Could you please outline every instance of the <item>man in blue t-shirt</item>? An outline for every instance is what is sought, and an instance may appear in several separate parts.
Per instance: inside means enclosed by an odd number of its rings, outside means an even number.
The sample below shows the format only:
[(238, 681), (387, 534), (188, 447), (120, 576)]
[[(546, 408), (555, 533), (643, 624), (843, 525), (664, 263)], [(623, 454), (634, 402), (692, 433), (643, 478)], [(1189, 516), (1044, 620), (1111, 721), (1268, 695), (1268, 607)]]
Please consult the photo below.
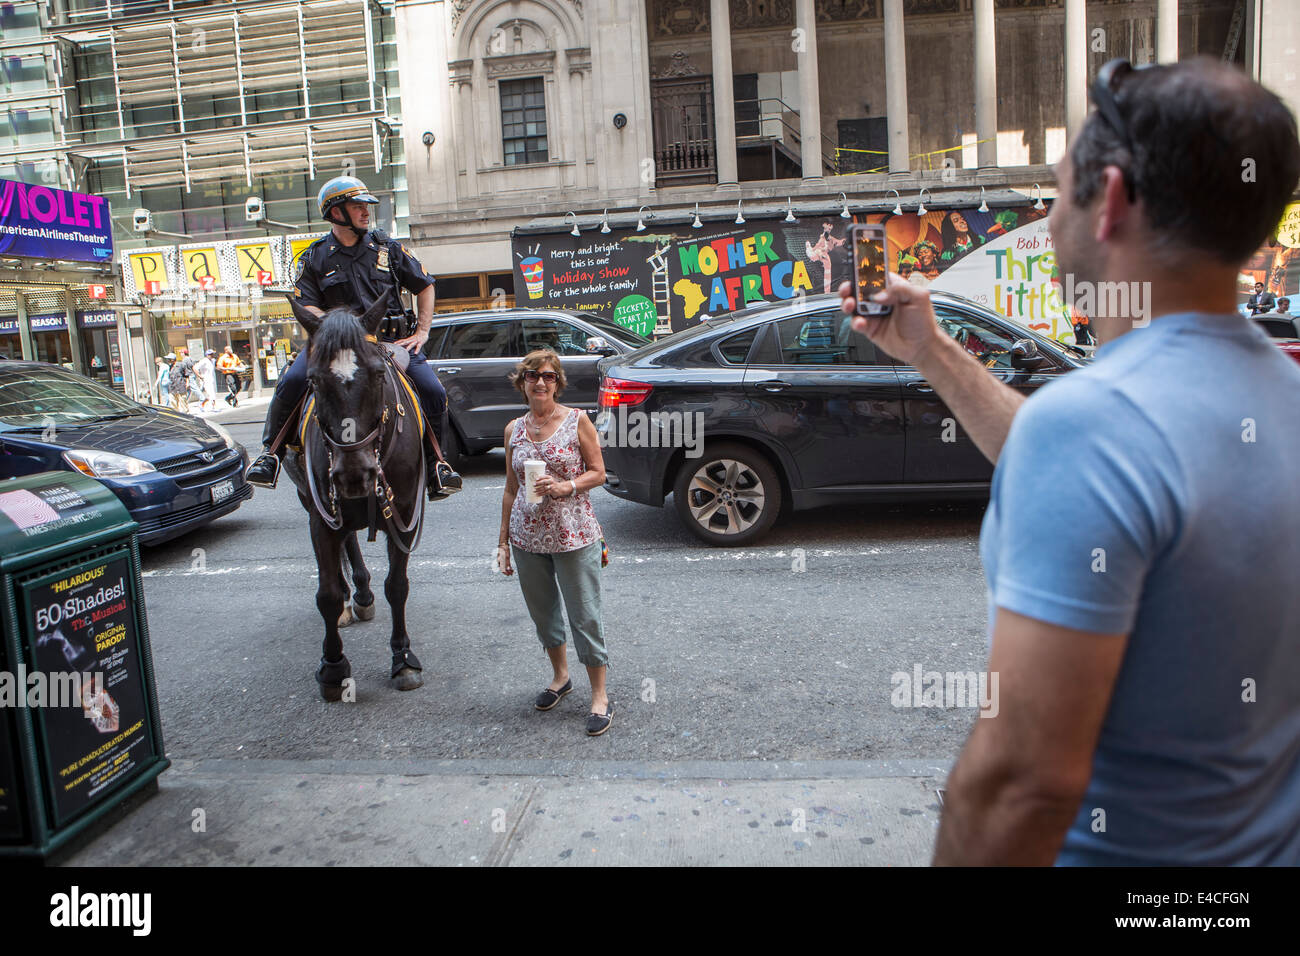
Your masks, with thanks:
[[(1296, 121), (1277, 97), (1233, 68), (1205, 59), (1134, 70), (1121, 60), (1103, 66), (1091, 93), (1096, 106), (1057, 169), (1059, 189), (1050, 224), (1060, 267), (1080, 294), (1095, 291), (1092, 325), (1101, 343), (1094, 363), (1043, 388), (1027, 400), (995, 379), (937, 327), (927, 291), (895, 279), (879, 298), (894, 305), (891, 317), (856, 320), (882, 350), (918, 367), (996, 468), (979, 547), (989, 586), (990, 672), (999, 675), (996, 717), (978, 720), (949, 778), (935, 864), (1300, 865), (1300, 593), (1265, 571), (1300, 564), (1300, 431), (1294, 419), (1300, 372), (1234, 305), (1237, 270), (1275, 228), (1300, 176)], [(1144, 303), (1143, 314), (1109, 314), (1105, 304)], [(1241, 157), (1251, 157), (1256, 177), (1242, 177)], [(846, 312), (855, 306), (847, 282), (841, 289)]]

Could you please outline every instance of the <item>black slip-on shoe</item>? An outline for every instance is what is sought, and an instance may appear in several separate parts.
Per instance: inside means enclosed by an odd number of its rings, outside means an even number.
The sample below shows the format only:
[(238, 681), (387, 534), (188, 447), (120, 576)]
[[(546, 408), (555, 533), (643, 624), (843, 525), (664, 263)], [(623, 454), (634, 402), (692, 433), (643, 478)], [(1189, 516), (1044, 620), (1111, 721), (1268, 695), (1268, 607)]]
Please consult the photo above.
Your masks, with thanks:
[(590, 736), (599, 736), (606, 732), (611, 725), (614, 712), (614, 702), (608, 701), (605, 715), (592, 712), (586, 719), (586, 733)]
[(570, 693), (574, 689), (570, 678), (562, 687), (557, 690), (546, 689), (538, 695), (535, 701), (535, 709), (542, 711), (547, 711), (554, 708), (564, 696)]

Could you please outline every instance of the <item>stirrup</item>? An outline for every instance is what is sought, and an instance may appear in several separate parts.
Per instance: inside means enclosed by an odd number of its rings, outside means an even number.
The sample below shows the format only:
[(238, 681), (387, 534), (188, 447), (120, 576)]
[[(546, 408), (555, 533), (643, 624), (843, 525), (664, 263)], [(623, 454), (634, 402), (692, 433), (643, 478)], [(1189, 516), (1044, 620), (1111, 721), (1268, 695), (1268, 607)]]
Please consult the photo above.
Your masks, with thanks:
[(453, 470), (447, 462), (438, 459), (431, 470), (428, 483), (428, 492), (431, 500), (442, 500), (457, 492), (462, 490), (463, 484), (461, 476)]
[[(274, 489), (277, 483), (281, 464), (277, 455), (268, 452), (261, 454), (250, 466), (244, 477), (247, 482), (256, 486)], [(271, 470), (269, 480), (257, 473), (259, 468)]]

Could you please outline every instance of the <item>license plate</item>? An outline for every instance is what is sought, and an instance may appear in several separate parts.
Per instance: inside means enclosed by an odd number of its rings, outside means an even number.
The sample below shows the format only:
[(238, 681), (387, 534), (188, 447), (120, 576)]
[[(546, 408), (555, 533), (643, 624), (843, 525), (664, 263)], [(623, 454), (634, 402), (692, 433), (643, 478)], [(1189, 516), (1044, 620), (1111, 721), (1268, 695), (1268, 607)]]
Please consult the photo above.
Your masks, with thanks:
[(225, 480), (212, 486), (211, 492), (213, 504), (217, 504), (234, 494), (234, 487), (233, 480)]

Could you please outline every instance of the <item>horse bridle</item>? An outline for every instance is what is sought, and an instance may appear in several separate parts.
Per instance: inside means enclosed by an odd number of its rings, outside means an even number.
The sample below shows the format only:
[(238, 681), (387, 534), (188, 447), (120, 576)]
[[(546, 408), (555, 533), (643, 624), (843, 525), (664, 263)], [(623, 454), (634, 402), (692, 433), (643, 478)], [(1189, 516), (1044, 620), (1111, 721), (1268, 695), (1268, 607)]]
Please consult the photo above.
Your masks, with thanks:
[[(420, 439), (420, 457), (415, 509), (409, 521), (405, 522), (396, 516), (393, 491), (384, 472), (384, 465), (389, 459), (396, 444), (395, 440), (388, 442), (385, 449), (385, 427), (390, 417), (388, 390), (392, 388), (395, 426), (394, 435), (401, 433), (406, 412), (402, 402), (401, 384), (392, 378), (396, 374), (391, 359), (384, 355), (385, 378), (381, 421), (364, 437), (354, 442), (336, 442), (318, 420), (317, 429), (326, 447), (328, 459), (329, 505), (324, 502), (317, 486), (311, 453), (311, 443), (304, 434), (303, 444), (306, 476), (313, 503), (319, 517), (333, 531), (341, 530), (344, 522), (339, 508), (337, 491), (332, 476), (335, 453), (350, 453), (373, 446), (376, 468), (375, 488), (367, 497), (369, 541), (376, 540), (379, 516), (378, 503), (383, 503), (382, 515), (390, 538), (404, 553), (410, 554), (418, 545), (421, 536), (426, 482), (425, 443)], [(403, 544), (401, 536), (415, 530), (410, 546)]]

